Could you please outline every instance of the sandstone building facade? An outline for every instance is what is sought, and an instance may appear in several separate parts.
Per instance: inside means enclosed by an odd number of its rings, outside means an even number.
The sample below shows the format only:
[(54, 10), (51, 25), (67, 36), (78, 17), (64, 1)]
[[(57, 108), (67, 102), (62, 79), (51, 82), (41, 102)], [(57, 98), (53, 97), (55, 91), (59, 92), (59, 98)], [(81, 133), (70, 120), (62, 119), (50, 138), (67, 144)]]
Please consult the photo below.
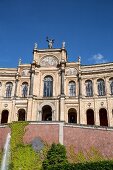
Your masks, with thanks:
[(68, 123), (103, 126), (113, 126), (113, 63), (108, 63), (93, 65), (81, 65), (80, 59), (79, 57), (77, 62), (68, 62), (67, 55), (67, 51), (63, 42), (62, 48), (56, 49), (51, 47), (47, 49), (38, 49), (36, 43), (33, 52), (33, 60), (31, 64), (25, 64), (19, 63), (17, 68), (0, 68), (0, 124), (13, 122), (14, 121), (64, 121)]

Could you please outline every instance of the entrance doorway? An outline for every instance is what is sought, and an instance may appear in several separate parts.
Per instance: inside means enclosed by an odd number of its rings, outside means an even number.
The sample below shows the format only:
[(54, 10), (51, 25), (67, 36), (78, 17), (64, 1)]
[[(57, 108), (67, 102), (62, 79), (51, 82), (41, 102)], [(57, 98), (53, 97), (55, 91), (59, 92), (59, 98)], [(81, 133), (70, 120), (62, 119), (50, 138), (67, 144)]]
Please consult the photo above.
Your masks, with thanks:
[(48, 105), (44, 106), (43, 105), (42, 112), (42, 121), (52, 121), (52, 108)]
[(1, 124), (6, 123), (8, 123), (8, 118), (9, 114), (8, 110), (3, 110), (1, 116)]

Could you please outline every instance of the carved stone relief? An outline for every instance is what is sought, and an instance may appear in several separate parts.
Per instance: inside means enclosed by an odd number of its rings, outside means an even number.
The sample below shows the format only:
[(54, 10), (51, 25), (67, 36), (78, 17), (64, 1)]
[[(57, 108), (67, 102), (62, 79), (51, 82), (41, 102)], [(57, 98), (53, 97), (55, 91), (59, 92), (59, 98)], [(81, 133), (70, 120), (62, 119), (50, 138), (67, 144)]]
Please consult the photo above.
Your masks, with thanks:
[(53, 56), (45, 56), (45, 57), (41, 59), (40, 64), (40, 65), (45, 67), (46, 66), (57, 66), (58, 62), (57, 58)]
[(29, 76), (29, 70), (23, 70), (21, 74), (23, 76)]
[(66, 75), (77, 75), (77, 70), (74, 68), (68, 68), (66, 72)]

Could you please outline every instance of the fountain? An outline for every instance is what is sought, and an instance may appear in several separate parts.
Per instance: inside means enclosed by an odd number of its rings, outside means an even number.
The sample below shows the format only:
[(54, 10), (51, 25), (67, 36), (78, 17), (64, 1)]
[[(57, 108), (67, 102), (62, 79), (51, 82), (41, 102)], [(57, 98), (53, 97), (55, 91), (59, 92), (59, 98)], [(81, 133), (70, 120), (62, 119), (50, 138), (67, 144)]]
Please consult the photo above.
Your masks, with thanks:
[(6, 142), (4, 147), (3, 160), (2, 158), (1, 170), (8, 170), (9, 158), (10, 154), (9, 150), (10, 152), (10, 140), (11, 136), (9, 132), (7, 135)]

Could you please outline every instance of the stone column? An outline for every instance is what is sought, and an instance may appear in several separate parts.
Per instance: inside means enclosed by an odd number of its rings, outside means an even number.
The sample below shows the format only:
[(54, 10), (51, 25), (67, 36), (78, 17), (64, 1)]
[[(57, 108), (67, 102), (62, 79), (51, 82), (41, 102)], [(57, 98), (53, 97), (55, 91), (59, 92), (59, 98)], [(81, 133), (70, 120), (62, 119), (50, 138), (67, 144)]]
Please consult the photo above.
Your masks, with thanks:
[(104, 77), (105, 83), (105, 90), (106, 100), (106, 104), (107, 108), (106, 106), (107, 112), (108, 126), (110, 126), (111, 122), (110, 124), (110, 120), (112, 120), (112, 116), (111, 111), (109, 113), (109, 96), (108, 98), (109, 95), (108, 90), (110, 85), (109, 84), (109, 79), (106, 78), (108, 77)]
[(64, 81), (65, 69), (65, 65), (66, 63), (64, 59), (62, 59), (61, 64), (61, 95), (64, 95)]
[(109, 77), (110, 76), (106, 77), (106, 87), (107, 91), (106, 95), (109, 96), (111, 96), (110, 84)]
[(81, 78), (79, 74), (78, 77), (78, 82), (79, 86), (78, 97), (79, 107), (78, 105), (79, 109), (79, 113), (78, 116), (79, 114), (78, 122), (76, 123), (80, 124), (81, 122), (80, 118), (81, 116), (80, 112), (81, 114), (81, 108), (80, 110), (81, 106), (81, 95), (82, 97), (81, 88)]
[(97, 79), (95, 77), (93, 80), (93, 94), (95, 98), (98, 94), (98, 88)]
[(29, 98), (28, 100), (27, 113), (27, 121), (31, 121), (32, 119), (32, 114), (33, 102), (32, 98)]
[(95, 125), (100, 126), (99, 111), (98, 108), (96, 107), (98, 107), (96, 103), (95, 105)]
[(2, 86), (2, 97), (6, 97), (6, 82), (3, 81)]
[(18, 79), (16, 79), (15, 82), (15, 86), (14, 97), (18, 96), (17, 95), (17, 91)]
[(61, 95), (64, 95), (64, 76), (65, 70), (63, 68), (61, 71)]
[(12, 108), (10, 112), (10, 118), (9, 122), (13, 121), (17, 121), (15, 117), (16, 117), (15, 104), (16, 101), (14, 100), (16, 99), (12, 100)]
[(42, 111), (39, 111), (39, 114), (38, 121), (42, 121)]
[(63, 140), (64, 132), (63, 134), (64, 123), (62, 121), (59, 125), (59, 143), (63, 145), (64, 141)]
[(56, 121), (55, 112), (55, 110), (52, 110), (52, 121)]
[(82, 77), (78, 77), (79, 87), (79, 97), (83, 96), (82, 95), (82, 94), (81, 87), (82, 89), (81, 85), (82, 87), (81, 78)]
[(33, 70), (31, 71), (30, 84), (29, 95), (31, 95), (32, 97), (33, 93), (33, 87), (34, 75), (35, 71)]
[(61, 96), (60, 101), (60, 121), (66, 121), (64, 119), (65, 107), (65, 97), (63, 96)]
[(59, 112), (60, 114), (59, 105), (60, 104), (58, 99), (56, 102), (56, 111), (55, 115), (56, 117), (56, 121), (59, 121), (60, 117)]
[(60, 103), (60, 121), (64, 121), (64, 117), (65, 107), (65, 100), (64, 87), (64, 82), (65, 68), (65, 61), (62, 61), (61, 64), (61, 90)]
[(113, 125), (113, 118), (111, 117), (113, 117), (112, 113), (113, 115), (112, 110), (112, 103), (111, 105), (112, 101), (112, 98), (110, 86), (110, 82), (109, 78), (111, 77), (107, 76), (106, 79), (106, 83), (107, 93), (106, 94), (107, 98), (106, 103), (107, 101), (107, 105), (108, 109), (107, 107), (108, 117), (108, 125), (111, 126)]
[(97, 81), (98, 80), (94, 79), (94, 115), (95, 121), (95, 125), (100, 126), (100, 122), (99, 113), (99, 109), (100, 107), (98, 103), (97, 95), (98, 95), (97, 91), (98, 91), (97, 85)]

